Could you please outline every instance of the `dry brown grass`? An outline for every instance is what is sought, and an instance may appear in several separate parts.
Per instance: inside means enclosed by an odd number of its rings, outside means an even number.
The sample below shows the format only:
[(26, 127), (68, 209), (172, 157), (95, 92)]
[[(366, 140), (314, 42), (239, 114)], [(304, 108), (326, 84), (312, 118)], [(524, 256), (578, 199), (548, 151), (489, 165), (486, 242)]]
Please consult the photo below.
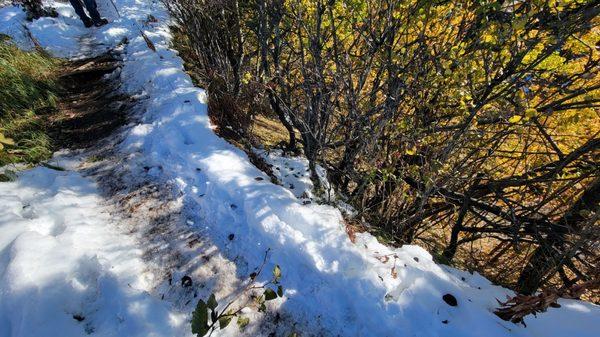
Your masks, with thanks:
[(288, 135), (287, 131), (281, 122), (275, 116), (268, 116), (261, 114), (254, 117), (250, 131), (258, 143), (259, 143), (265, 147), (270, 148), (280, 145), (288, 141)]

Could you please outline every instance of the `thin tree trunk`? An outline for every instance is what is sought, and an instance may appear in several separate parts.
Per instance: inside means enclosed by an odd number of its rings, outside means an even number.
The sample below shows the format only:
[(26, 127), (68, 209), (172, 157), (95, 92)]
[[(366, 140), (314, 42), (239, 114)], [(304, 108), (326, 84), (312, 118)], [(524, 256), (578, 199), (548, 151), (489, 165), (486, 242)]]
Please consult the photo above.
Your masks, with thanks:
[(544, 240), (539, 245), (529, 259), (528, 263), (521, 273), (517, 284), (517, 288), (520, 293), (527, 294), (531, 294), (541, 287), (547, 279), (557, 272), (561, 265), (564, 263), (563, 256), (566, 235), (570, 233), (579, 231), (581, 222), (586, 218), (581, 213), (587, 211), (597, 211), (600, 200), (600, 178), (597, 178), (582, 195), (578, 201), (566, 212), (560, 222), (561, 226), (558, 226), (561, 230), (552, 233)]

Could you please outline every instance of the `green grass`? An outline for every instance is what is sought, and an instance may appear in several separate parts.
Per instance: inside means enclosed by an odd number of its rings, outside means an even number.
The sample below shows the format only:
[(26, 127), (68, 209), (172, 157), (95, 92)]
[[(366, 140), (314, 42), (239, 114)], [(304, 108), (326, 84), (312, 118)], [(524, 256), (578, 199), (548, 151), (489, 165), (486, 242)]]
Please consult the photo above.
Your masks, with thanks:
[(6, 137), (14, 140), (15, 145), (5, 145), (4, 149), (0, 150), (0, 166), (15, 163), (35, 164), (47, 159), (52, 155), (52, 143), (47, 131), (46, 122), (49, 114), (56, 111), (58, 90), (55, 79), (60, 62), (39, 51), (23, 52), (13, 45), (7, 37), (0, 36), (0, 133)]

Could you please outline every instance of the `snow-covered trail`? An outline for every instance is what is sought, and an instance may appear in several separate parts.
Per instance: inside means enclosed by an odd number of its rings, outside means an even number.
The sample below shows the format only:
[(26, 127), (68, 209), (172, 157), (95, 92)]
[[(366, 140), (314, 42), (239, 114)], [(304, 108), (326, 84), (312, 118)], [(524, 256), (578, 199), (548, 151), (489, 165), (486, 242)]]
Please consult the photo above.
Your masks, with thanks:
[(0, 272), (0, 336), (81, 336), (85, 334), (104, 336), (167, 336), (184, 335), (188, 330), (187, 315), (178, 312), (148, 294), (152, 280), (142, 259), (143, 252), (134, 238), (118, 225), (120, 221), (114, 211), (99, 194), (96, 183), (74, 171), (76, 162), (71, 159), (57, 161), (69, 171), (60, 171), (41, 167), (23, 172), (17, 181), (0, 184)]
[[(43, 18), (27, 26), (39, 42), (55, 55), (69, 57), (90, 56), (115, 47), (126, 37), (128, 42), (123, 47), (123, 67), (119, 73), (123, 90), (138, 99), (135, 118), (122, 132), (117, 150), (118, 170), (128, 177), (124, 183), (134, 187), (141, 181), (152, 182), (170, 194), (177, 209), (173, 216), (182, 221), (174, 221), (159, 241), (163, 247), (156, 248), (153, 254), (169, 251), (176, 256), (177, 263), (168, 263), (174, 283), (158, 280), (154, 284), (131, 288), (149, 290), (153, 295), (146, 298), (159, 308), (152, 312), (152, 326), (146, 328), (158, 336), (181, 336), (189, 333), (187, 329), (180, 330), (178, 315), (190, 313), (194, 304), (182, 300), (181, 294), (174, 290), (182, 275), (191, 275), (200, 298), (215, 290), (219, 296), (227, 296), (238, 280), (244, 280), (262, 261), (265, 251), (269, 250), (268, 270), (277, 263), (282, 267), (285, 298), (274, 302), (270, 309), (294, 321), (277, 330), (277, 335), (288, 335), (293, 331), (307, 335), (378, 336), (597, 336), (600, 329), (600, 307), (577, 301), (561, 301), (562, 307), (529, 319), (527, 328), (503, 321), (491, 313), (497, 301), (512, 293), (508, 290), (494, 286), (483, 277), (436, 264), (427, 252), (415, 245), (394, 249), (380, 244), (370, 234), (358, 234), (354, 243), (348, 239), (339, 210), (329, 206), (312, 204), (305, 205), (288, 189), (270, 183), (268, 177), (252, 165), (245, 154), (213, 133), (206, 110), (206, 92), (195, 87), (183, 70), (182, 61), (169, 46), (168, 16), (158, 1), (117, 0), (122, 17), (114, 15), (108, 1), (99, 1), (100, 7), (114, 21), (101, 29), (85, 30), (67, 5), (52, 1), (62, 15), (59, 19)], [(12, 9), (0, 11), (0, 32), (10, 32), (18, 41), (27, 42), (18, 32), (23, 17)], [(143, 271), (164, 269), (159, 255), (142, 262), (135, 250), (147, 248), (139, 242), (139, 238), (127, 257)], [(181, 237), (193, 232), (209, 243), (198, 247), (182, 244)], [(158, 47), (158, 53), (151, 52), (136, 30), (139, 24)], [(0, 323), (10, 321), (13, 330), (16, 320), (27, 317), (12, 310), (0, 315)], [(138, 272), (124, 268), (121, 274), (107, 274), (120, 285)], [(97, 329), (107, 336), (131, 336), (117, 326), (113, 329)], [(238, 335), (240, 330), (233, 324), (214, 335)], [(448, 293), (457, 297), (458, 306), (449, 306), (441, 298)], [(135, 296), (119, 295), (116, 300), (129, 305)], [(22, 324), (23, 334), (13, 333), (5, 336), (24, 336), (34, 330)], [(100, 288), (92, 287), (101, 299), (112, 297)], [(57, 303), (40, 299), (46, 309), (56, 308)], [(245, 334), (269, 335), (270, 331), (258, 329)], [(146, 316), (135, 316), (129, 319), (140, 323)], [(99, 305), (97, 310), (111, 310), (109, 305)], [(262, 316), (254, 312), (248, 314), (258, 321)], [(166, 301), (158, 301), (160, 294), (166, 294)], [(34, 179), (26, 174), (19, 181)], [(7, 218), (6, 225), (14, 222), (16, 218)], [(132, 238), (122, 237), (124, 246)], [(3, 263), (13, 263), (9, 255)], [(149, 13), (158, 21), (148, 20)], [(5, 296), (18, 296), (9, 291)]]

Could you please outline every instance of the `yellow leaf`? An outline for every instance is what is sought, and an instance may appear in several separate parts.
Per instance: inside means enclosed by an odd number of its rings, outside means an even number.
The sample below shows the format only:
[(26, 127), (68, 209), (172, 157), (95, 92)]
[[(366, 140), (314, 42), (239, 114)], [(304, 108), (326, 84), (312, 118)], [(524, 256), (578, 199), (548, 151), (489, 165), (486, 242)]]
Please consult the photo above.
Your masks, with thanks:
[(415, 155), (416, 153), (416, 149), (417, 148), (413, 147), (409, 149), (406, 149), (406, 154), (409, 155)]
[(6, 138), (3, 134), (0, 133), (0, 144), (12, 145), (16, 145), (15, 144), (14, 140), (10, 138)]
[(243, 84), (247, 84), (251, 81), (252, 77), (252, 74), (248, 72), (247, 72), (243, 75), (242, 82)]
[(511, 123), (515, 124), (516, 123), (520, 122), (522, 118), (522, 116), (517, 115), (513, 115), (515, 116), (510, 117), (508, 121)]
[(525, 116), (529, 118), (535, 117), (537, 114), (537, 110), (534, 108), (530, 108), (525, 111)]
[(495, 37), (492, 35), (488, 33), (487, 33), (482, 36), (482, 38), (483, 42), (488, 43), (495, 43), (496, 41)]

